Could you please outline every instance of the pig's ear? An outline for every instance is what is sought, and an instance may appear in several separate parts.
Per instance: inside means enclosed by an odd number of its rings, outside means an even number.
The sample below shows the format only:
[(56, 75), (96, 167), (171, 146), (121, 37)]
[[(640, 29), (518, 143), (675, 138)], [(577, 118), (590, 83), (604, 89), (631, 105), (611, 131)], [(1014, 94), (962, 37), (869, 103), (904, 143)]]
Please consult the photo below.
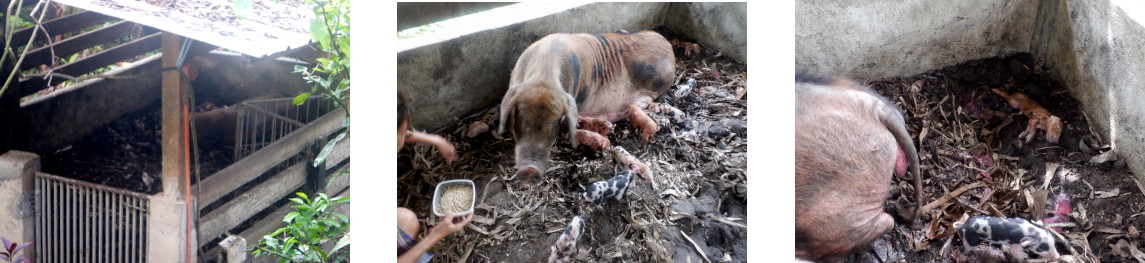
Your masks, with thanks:
[(1020, 241), (1020, 246), (1024, 248), (1028, 247), (1032, 244), (1033, 240), (1031, 237), (1023, 237)]
[(574, 98), (571, 94), (565, 93), (567, 100), (565, 110), (566, 108), (566, 115), (565, 117), (568, 124), (569, 136), (570, 142), (573, 148), (577, 148), (577, 144), (575, 136), (576, 134), (578, 112), (576, 103)]
[(500, 108), (500, 113), (499, 124), (497, 134), (503, 134), (505, 129), (506, 123), (512, 117), (508, 116), (515, 110), (517, 90), (517, 86), (515, 84), (514, 86), (510, 86), (501, 103)]

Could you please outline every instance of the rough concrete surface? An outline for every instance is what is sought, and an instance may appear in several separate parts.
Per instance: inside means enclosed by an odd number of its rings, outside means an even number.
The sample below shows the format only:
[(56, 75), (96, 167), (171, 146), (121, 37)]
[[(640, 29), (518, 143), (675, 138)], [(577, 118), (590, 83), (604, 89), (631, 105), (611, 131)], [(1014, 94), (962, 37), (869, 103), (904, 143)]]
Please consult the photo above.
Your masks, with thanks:
[(910, 75), (971, 60), (1027, 52), (1034, 54), (1037, 61), (1068, 87), (1072, 96), (1079, 100), (1098, 133), (1125, 159), (1140, 182), (1145, 174), (1145, 113), (1145, 91), (1139, 87), (1145, 86), (1145, 27), (1115, 4), (1105, 0), (1093, 1), (1068, 0), (1020, 1), (926, 1), (916, 0), (903, 3), (892, 1), (798, 1), (795, 6), (796, 28), (795, 69), (859, 79), (871, 79)]
[(741, 63), (747, 63), (747, 2), (693, 2), (691, 3), (670, 3), (668, 14), (664, 23), (669, 29), (687, 36), (708, 47), (721, 51), (724, 55), (732, 58)]
[(1108, 1), (1042, 1), (1045, 21), (1039, 31), (1046, 36), (1032, 46), (1030, 52), (1044, 59), (1045, 65), (1070, 90), (1070, 94), (1081, 102), (1084, 110), (1101, 135), (1127, 162), (1139, 181), (1145, 181), (1145, 134), (1145, 101), (1145, 68), (1145, 28), (1140, 21), (1135, 20), (1122, 9)]
[[(13, 242), (21, 243), (31, 241), (34, 237), (33, 230), (34, 213), (31, 200), (31, 180), (34, 180), (31, 174), (39, 170), (40, 164), (39, 156), (28, 152), (10, 151), (0, 156), (0, 199), (5, 201), (0, 203), (0, 235)], [(23, 255), (27, 257), (31, 256), (30, 250), (24, 250)]]
[(797, 1), (795, 5), (795, 68), (827, 75), (843, 76), (855, 79), (863, 79), (913, 75), (930, 70), (971, 60), (1011, 54), (1027, 50), (1031, 39), (1037, 3), (1033, 1), (994, 1), (988, 0), (946, 1), (913, 0), (903, 1)]

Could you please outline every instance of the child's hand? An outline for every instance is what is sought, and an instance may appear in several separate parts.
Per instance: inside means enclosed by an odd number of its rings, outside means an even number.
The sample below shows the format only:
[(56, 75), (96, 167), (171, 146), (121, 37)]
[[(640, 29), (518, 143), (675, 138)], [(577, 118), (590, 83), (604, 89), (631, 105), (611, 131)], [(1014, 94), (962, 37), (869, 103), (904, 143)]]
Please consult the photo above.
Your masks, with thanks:
[(450, 165), (453, 161), (457, 159), (456, 151), (452, 144), (443, 137), (433, 134), (424, 133), (416, 131), (411, 131), (407, 141), (415, 143), (424, 143), (432, 145), (436, 147), (444, 160)]

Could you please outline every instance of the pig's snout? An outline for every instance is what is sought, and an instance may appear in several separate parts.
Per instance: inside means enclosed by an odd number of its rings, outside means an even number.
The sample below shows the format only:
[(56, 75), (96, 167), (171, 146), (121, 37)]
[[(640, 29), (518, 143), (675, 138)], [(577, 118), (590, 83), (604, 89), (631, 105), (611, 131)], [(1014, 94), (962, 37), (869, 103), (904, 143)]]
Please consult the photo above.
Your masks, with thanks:
[(547, 167), (550, 154), (550, 148), (552, 144), (552, 139), (551, 141), (538, 143), (518, 142), (515, 154), (515, 160), (517, 171), (515, 174), (519, 181), (527, 184), (534, 185), (539, 182)]
[(520, 169), (515, 173), (519, 181), (529, 184), (533, 185), (539, 183), (540, 179), (540, 173), (537, 167), (531, 166), (527, 166)]

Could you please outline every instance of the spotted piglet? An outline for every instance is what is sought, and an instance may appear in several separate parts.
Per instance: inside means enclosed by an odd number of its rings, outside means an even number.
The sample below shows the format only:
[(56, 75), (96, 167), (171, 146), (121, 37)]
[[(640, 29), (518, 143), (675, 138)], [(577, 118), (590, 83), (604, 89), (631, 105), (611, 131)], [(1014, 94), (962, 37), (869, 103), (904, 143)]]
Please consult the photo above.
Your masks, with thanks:
[(605, 198), (614, 197), (621, 202), (627, 190), (627, 189), (635, 179), (636, 174), (629, 170), (622, 170), (617, 173), (617, 175), (610, 179), (603, 181), (596, 182), (588, 186), (585, 192), (583, 193), (581, 203), (585, 201), (590, 201), (599, 206)]
[(577, 242), (584, 229), (584, 222), (581, 216), (578, 215), (571, 219), (566, 229), (553, 246), (551, 246), (551, 254), (548, 261), (550, 263), (558, 263), (568, 262), (570, 257), (576, 250)]
[(1040, 225), (1036, 225), (1025, 219), (1005, 218), (986, 216), (974, 216), (961, 225), (957, 222), (953, 225), (963, 240), (963, 246), (960, 250), (964, 252), (983, 243), (991, 245), (1000, 245), (1011, 254), (1014, 259), (1019, 262), (1025, 262), (1027, 254), (1036, 255), (1040, 258), (1052, 261), (1057, 259), (1059, 255), (1055, 247), (1055, 242), (1051, 232)]

